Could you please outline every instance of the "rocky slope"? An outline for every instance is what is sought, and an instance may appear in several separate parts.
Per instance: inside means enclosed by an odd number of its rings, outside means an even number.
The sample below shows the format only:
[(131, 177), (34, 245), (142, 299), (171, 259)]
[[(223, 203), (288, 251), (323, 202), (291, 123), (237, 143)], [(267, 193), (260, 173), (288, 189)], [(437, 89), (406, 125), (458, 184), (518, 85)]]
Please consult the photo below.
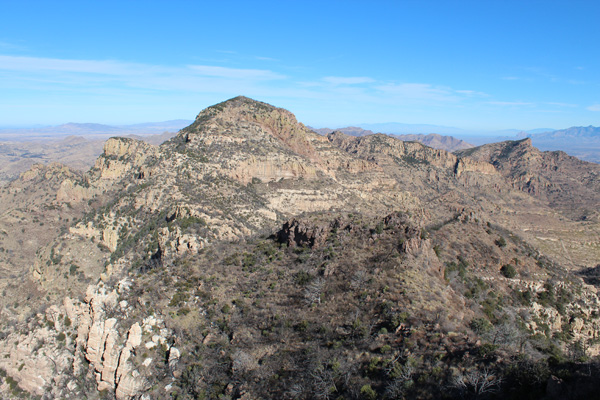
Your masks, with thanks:
[(600, 200), (600, 165), (583, 161), (559, 151), (547, 152), (542, 152), (532, 146), (531, 138), (518, 141), (511, 141), (487, 145), (459, 152), (457, 154), (493, 164), (498, 171), (511, 183), (513, 187), (526, 192), (546, 202), (554, 208), (558, 208), (566, 215), (584, 220), (590, 218), (597, 218), (597, 211)]
[[(471, 148), (474, 146), (462, 140), (450, 136), (446, 136), (433, 133), (429, 134), (387, 134), (402, 141), (415, 141), (435, 149), (444, 150), (450, 152)], [(375, 134), (375, 132), (357, 127), (346, 127), (344, 128), (336, 129), (322, 128), (313, 130), (322, 135), (327, 135), (334, 132), (340, 132), (346, 135), (361, 137)]]
[[(19, 177), (20, 174), (28, 170), (35, 164), (45, 164), (60, 163), (66, 165), (75, 170), (86, 171), (92, 166), (97, 158), (102, 152), (104, 143), (108, 137), (72, 136), (61, 138), (52, 135), (27, 141), (27, 134), (18, 135), (5, 141), (0, 130), (0, 186), (4, 186)], [(127, 136), (153, 144), (158, 145), (174, 136), (175, 133), (166, 132), (161, 134), (142, 136), (131, 135)]]
[[(597, 222), (574, 218), (555, 192), (580, 190), (573, 180), (584, 180), (591, 200), (598, 180), (593, 169), (557, 154), (549, 157), (524, 142), (498, 144), (454, 154), (383, 135), (352, 137), (336, 131), (325, 138), (306, 128), (289, 111), (239, 96), (201, 111), (193, 124), (159, 147), (124, 137), (107, 140), (103, 152), (89, 171), (82, 175), (60, 166), (36, 167), (2, 190), (2, 253), (4, 288), (3, 300), (0, 369), (2, 391), (15, 398), (29, 394), (50, 398), (403, 398), (461, 398), (489, 394), (518, 398), (527, 391), (562, 398), (566, 393), (588, 396), (594, 385), (584, 373), (597, 367), (588, 360), (599, 354), (599, 300), (590, 274), (597, 260), (589, 251), (598, 247)], [(35, 222), (42, 233), (18, 259), (15, 254)], [(534, 191), (524, 181), (526, 175), (537, 178)], [(22, 237), (9, 235), (23, 225)]]

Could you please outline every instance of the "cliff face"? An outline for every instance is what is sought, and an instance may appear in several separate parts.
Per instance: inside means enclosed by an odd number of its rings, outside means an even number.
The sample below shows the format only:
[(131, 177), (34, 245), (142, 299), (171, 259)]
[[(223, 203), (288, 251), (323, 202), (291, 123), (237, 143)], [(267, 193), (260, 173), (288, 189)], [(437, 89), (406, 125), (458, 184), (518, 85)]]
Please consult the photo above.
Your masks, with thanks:
[(44, 314), (38, 314), (33, 320), (28, 332), (11, 334), (8, 339), (0, 343), (0, 350), (9, 356), (0, 360), (0, 367), (10, 376), (18, 380), (21, 388), (38, 396), (47, 395), (57, 398), (82, 397), (86, 390), (84, 380), (95, 382), (98, 391), (111, 391), (118, 400), (134, 398), (147, 388), (153, 364), (157, 363), (156, 357), (140, 359), (141, 350), (154, 354), (157, 349), (165, 352), (173, 366), (179, 357), (179, 351), (167, 342), (170, 333), (161, 320), (154, 317), (136, 321), (134, 304), (122, 299), (126, 297), (131, 282), (121, 281), (112, 289), (105, 288), (102, 284), (89, 286), (82, 302), (66, 297), (62, 304), (49, 307)]
[(521, 190), (540, 199), (553, 207), (558, 208), (568, 216), (575, 219), (597, 219), (598, 215), (596, 211), (600, 201), (600, 168), (598, 164), (585, 162), (559, 151), (549, 152), (542, 152), (532, 146), (531, 139), (527, 138), (519, 141), (510, 141), (486, 145), (475, 148), (456, 152), (460, 156), (465, 156), (492, 164), (514, 188)]
[(183, 130), (178, 137), (172, 140), (167, 146), (178, 151), (196, 155), (199, 159), (219, 167), (221, 171), (243, 184), (251, 183), (253, 179), (263, 182), (274, 182), (283, 179), (317, 179), (324, 176), (333, 177), (338, 169), (343, 169), (353, 172), (375, 168), (364, 163), (357, 164), (345, 154), (330, 145), (326, 139), (305, 127), (289, 111), (243, 97), (238, 97), (205, 109), (199, 114), (193, 124)]
[(456, 154), (381, 135), (350, 137), (336, 131), (323, 138), (303, 126), (290, 112), (240, 96), (201, 111), (193, 124), (159, 147), (131, 139), (111, 138), (91, 170), (81, 175), (59, 165), (34, 168), (2, 191), (0, 227), (3, 296), (0, 369), (7, 376), (2, 387), (57, 398), (95, 396), (99, 390), (123, 400), (172, 391), (173, 396), (261, 398), (300, 397), (335, 386), (338, 395), (350, 395), (371, 381), (376, 389), (393, 385), (392, 364), (401, 358), (439, 361), (437, 366), (411, 364), (434, 387), (447, 387), (457, 370), (471, 370), (484, 361), (482, 340), (495, 350), (502, 369), (517, 351), (512, 346), (516, 341), (496, 339), (507, 329), (530, 346), (540, 346), (540, 335), (566, 351), (578, 341), (588, 343), (587, 355), (598, 354), (600, 347), (590, 341), (599, 335), (597, 295), (572, 273), (582, 266), (593, 267), (598, 249), (593, 220), (571, 221), (563, 208), (581, 186), (586, 202), (572, 208), (581, 210), (595, 201), (597, 170), (559, 153), (540, 153), (526, 141), (485, 146)]

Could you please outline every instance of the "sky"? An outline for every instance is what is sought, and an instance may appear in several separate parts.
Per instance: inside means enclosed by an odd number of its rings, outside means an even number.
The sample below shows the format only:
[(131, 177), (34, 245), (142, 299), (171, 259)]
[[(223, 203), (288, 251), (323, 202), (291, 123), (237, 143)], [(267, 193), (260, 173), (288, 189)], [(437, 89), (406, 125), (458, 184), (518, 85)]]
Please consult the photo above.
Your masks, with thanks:
[(442, 125), (482, 131), (506, 129), (565, 128), (572, 126), (600, 125), (600, 30), (597, 23), (600, 12), (600, 2), (592, 0), (578, 1), (491, 0), (395, 1), (280, 1), (110, 1), (56, 1), (0, 0), (0, 127), (61, 124), (66, 122), (125, 124), (194, 118), (203, 108), (241, 94), (292, 111), (301, 122), (316, 128), (389, 122)]

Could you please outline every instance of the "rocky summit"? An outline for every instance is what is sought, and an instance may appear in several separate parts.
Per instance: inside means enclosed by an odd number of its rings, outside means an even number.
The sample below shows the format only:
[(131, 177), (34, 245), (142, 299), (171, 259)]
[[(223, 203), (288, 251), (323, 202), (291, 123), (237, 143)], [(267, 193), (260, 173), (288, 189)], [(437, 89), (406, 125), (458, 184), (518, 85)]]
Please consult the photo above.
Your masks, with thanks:
[(193, 123), (159, 146), (128, 138), (110, 138), (92, 168), (82, 173), (59, 164), (37, 165), (0, 189), (0, 388), (3, 398), (172, 399), (298, 399), (507, 398), (587, 399), (597, 397), (600, 347), (600, 301), (597, 290), (600, 280), (600, 167), (557, 152), (539, 152), (528, 139), (491, 144), (452, 153), (380, 134), (357, 137), (334, 131), (323, 137), (297, 121), (292, 112), (244, 97), (237, 97), (202, 110)]

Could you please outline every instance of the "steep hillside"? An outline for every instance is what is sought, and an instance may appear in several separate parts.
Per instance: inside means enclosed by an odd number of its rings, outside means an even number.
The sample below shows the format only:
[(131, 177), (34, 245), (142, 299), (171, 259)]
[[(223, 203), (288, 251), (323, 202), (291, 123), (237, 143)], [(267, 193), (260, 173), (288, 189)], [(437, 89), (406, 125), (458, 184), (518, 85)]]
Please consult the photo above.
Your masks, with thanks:
[(40, 297), (37, 286), (32, 282), (31, 267), (36, 263), (39, 250), (50, 243), (67, 230), (67, 228), (91, 208), (87, 203), (72, 202), (59, 196), (67, 182), (76, 182), (83, 178), (80, 173), (60, 164), (52, 164), (48, 166), (37, 165), (0, 190), (0, 247), (2, 255), (0, 259), (0, 289), (4, 295), (0, 299), (2, 320), (6, 322), (16, 319), (21, 320), (35, 308), (33, 302), (25, 302), (26, 299), (32, 298), (38, 301)]
[(565, 129), (534, 133), (530, 135), (535, 146), (542, 150), (552, 150), (550, 151), (560, 150), (564, 151), (583, 160), (591, 162), (600, 163), (600, 128), (592, 126), (586, 127), (573, 127)]
[[(18, 140), (0, 141), (0, 187), (15, 179), (22, 173), (28, 170), (35, 164), (42, 164), (60, 163), (81, 171), (87, 171), (94, 163), (96, 159), (101, 153), (107, 137), (100, 139), (98, 137), (68, 136), (62, 139), (52, 137), (28, 141), (25, 137)], [(130, 137), (153, 144), (158, 145), (173, 137), (174, 133), (166, 132), (162, 134), (141, 136), (130, 135)]]
[(600, 202), (600, 165), (585, 162), (559, 151), (549, 152), (542, 152), (532, 146), (531, 139), (527, 138), (519, 141), (510, 141), (486, 145), (456, 153), (460, 156), (466, 156), (493, 164), (498, 171), (516, 188), (532, 195), (548, 203), (551, 207), (559, 209), (566, 215), (574, 219), (597, 219)]
[[(395, 134), (387, 133), (391, 136), (403, 141), (415, 141), (435, 149), (444, 150), (450, 152), (466, 149), (473, 147), (474, 146), (462, 140), (450, 136), (446, 136), (433, 133), (429, 134)], [(334, 132), (340, 132), (350, 136), (366, 136), (376, 134), (372, 131), (363, 129), (359, 127), (345, 127), (347, 128), (334, 129), (324, 128), (318, 129), (314, 129), (314, 131), (322, 135), (327, 135)]]
[(433, 148), (453, 152), (459, 150), (467, 149), (474, 146), (464, 141), (451, 136), (446, 136), (432, 133), (430, 134), (415, 134), (393, 135), (392, 136), (403, 141), (416, 141)]
[[(576, 188), (568, 179), (588, 179), (592, 194), (595, 171), (586, 164), (566, 168), (560, 155), (553, 159), (523, 143), (486, 146), (458, 155), (384, 135), (353, 137), (336, 131), (324, 138), (300, 124), (291, 112), (241, 96), (202, 110), (194, 122), (160, 147), (129, 138), (111, 138), (91, 169), (83, 175), (58, 165), (36, 167), (1, 191), (3, 322), (0, 335), (0, 386), (7, 397), (82, 398), (210, 398), (302, 398), (524, 398), (588, 398), (597, 388), (597, 366), (590, 357), (600, 355), (600, 302), (596, 289), (597, 221), (572, 217), (555, 191)], [(550, 182), (529, 191), (519, 178), (525, 172)], [(561, 173), (553, 190), (551, 173)]]
[(314, 129), (313, 130), (321, 135), (325, 136), (331, 133), (336, 131), (341, 132), (347, 135), (354, 136), (363, 136), (375, 134), (375, 132), (358, 127), (352, 126), (343, 128), (335, 129), (326, 128)]

